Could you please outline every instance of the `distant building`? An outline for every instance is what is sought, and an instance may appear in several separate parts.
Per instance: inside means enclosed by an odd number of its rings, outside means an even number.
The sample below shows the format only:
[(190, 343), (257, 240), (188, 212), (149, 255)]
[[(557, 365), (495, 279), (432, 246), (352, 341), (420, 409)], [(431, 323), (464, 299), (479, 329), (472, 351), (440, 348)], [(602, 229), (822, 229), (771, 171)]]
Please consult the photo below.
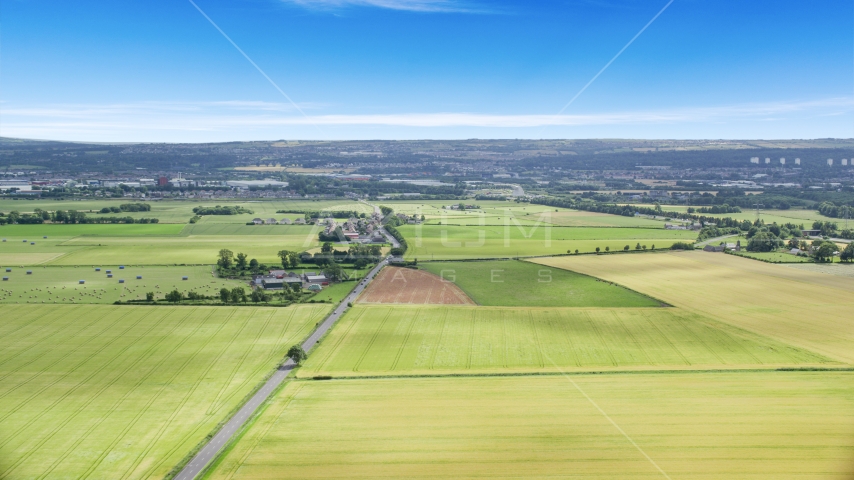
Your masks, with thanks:
[(264, 222), (269, 225), (274, 225), (278, 224), (278, 221), (276, 219), (272, 218), (269, 218)]
[(253, 223), (256, 225), (260, 225), (264, 223), (264, 220), (260, 218), (256, 218), (252, 220), (252, 224)]
[(712, 245), (706, 245), (703, 250), (707, 252), (724, 252), (726, 247), (725, 245), (720, 245), (716, 246)]
[(279, 221), (279, 224), (284, 225), (288, 225), (292, 224), (292, 222), (291, 220), (287, 218), (284, 218)]

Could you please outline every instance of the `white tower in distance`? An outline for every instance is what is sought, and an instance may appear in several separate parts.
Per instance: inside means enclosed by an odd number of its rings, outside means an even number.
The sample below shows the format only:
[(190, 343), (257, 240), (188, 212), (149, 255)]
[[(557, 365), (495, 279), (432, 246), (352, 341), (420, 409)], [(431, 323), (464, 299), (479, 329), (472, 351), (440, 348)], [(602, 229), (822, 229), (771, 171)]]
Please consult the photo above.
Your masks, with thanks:
[(786, 159), (784, 158), (780, 158), (780, 163), (781, 165), (785, 165), (786, 163)]
[(757, 164), (757, 166), (760, 162), (760, 158), (758, 157), (751, 157), (750, 161), (752, 165), (753, 164)]
[(800, 158), (796, 158), (795, 161), (795, 165), (800, 165), (801, 161)]
[(841, 165), (843, 166), (847, 166), (848, 164), (848, 159), (842, 159), (841, 161)]
[(765, 160), (765, 164), (769, 164), (771, 163), (771, 159), (766, 157)]
[(827, 161), (827, 165), (830, 166), (834, 165), (833, 164), (833, 159), (828, 159)]

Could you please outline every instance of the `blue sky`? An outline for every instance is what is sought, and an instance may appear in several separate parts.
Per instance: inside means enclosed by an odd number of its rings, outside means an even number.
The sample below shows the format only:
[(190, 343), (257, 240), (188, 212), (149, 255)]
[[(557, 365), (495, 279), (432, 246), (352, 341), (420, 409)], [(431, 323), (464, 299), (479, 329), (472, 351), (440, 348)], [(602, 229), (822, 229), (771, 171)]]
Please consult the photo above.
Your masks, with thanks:
[(0, 10), (0, 136), (88, 141), (155, 141), (188, 142), (273, 139), (636, 138), (791, 138), (854, 137), (854, 0), (811, 2), (804, 1), (676, 0), (561, 114), (557, 114), (670, 0), (558, 0), (541, 2), (448, 0), (193, 0), (296, 105), (287, 100), (188, 0), (129, 0), (117, 1), (3, 0)]

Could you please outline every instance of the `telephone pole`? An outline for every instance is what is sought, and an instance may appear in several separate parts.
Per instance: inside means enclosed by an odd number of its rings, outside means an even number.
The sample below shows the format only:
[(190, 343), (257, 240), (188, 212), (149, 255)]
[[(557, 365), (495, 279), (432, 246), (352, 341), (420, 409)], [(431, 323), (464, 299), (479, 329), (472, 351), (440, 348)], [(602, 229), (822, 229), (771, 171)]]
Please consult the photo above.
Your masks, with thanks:
[(757, 203), (753, 205), (755, 209), (756, 215), (756, 222), (758, 223), (760, 219), (761, 213), (760, 213), (763, 208), (764, 208), (764, 204), (758, 203)]

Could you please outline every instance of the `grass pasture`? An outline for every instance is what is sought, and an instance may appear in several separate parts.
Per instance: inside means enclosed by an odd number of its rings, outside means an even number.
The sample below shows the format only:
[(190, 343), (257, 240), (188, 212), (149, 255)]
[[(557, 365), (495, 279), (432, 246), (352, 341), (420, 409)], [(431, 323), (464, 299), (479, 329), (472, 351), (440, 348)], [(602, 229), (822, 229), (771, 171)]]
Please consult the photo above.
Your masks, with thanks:
[(409, 247), (405, 257), (426, 260), (445, 260), (491, 258), (563, 254), (577, 249), (581, 253), (592, 253), (598, 246), (603, 252), (607, 246), (612, 251), (622, 250), (628, 244), (632, 250), (637, 244), (666, 248), (676, 242), (693, 241), (696, 237), (696, 232), (647, 228), (553, 227), (547, 225), (531, 226), (491, 226), (475, 227), (416, 225), (406, 225), (398, 228), (407, 240)]
[[(101, 272), (96, 272), (93, 267), (12, 267), (12, 272), (7, 273), (2, 268), (2, 275), (10, 278), (0, 284), (0, 304), (110, 304), (116, 301), (143, 300), (147, 292), (154, 292), (156, 298), (162, 300), (165, 294), (176, 288), (183, 293), (191, 291), (210, 296), (217, 296), (221, 288), (248, 287), (247, 283), (214, 277), (210, 266), (158, 267), (127, 266), (121, 270), (116, 266), (101, 266)], [(113, 278), (107, 278), (106, 270), (112, 271)], [(125, 284), (119, 284), (119, 279), (125, 279)], [(78, 280), (86, 280), (85, 284), (80, 285)], [(187, 281), (182, 280), (182, 276), (189, 276)], [(31, 275), (26, 274), (27, 270), (33, 271)]]
[(512, 226), (517, 222), (523, 225), (549, 224), (555, 226), (598, 227), (630, 227), (663, 228), (663, 222), (643, 218), (627, 217), (531, 204), (520, 204), (513, 202), (487, 201), (472, 201), (482, 208), (465, 211), (442, 209), (455, 202), (447, 201), (432, 201), (428, 203), (416, 202), (381, 202), (382, 205), (390, 206), (398, 213), (405, 213), (411, 215), (425, 215), (427, 225), (455, 225), (459, 226), (502, 225), (509, 222)]
[[(743, 252), (732, 253), (738, 256), (760, 260), (772, 263), (812, 263), (812, 259), (808, 257), (797, 256), (784, 252), (755, 252), (741, 251)], [(838, 258), (834, 260), (838, 262)]]
[(149, 200), (144, 201), (151, 206), (151, 211), (143, 212), (127, 212), (104, 214), (94, 213), (105, 207), (118, 206), (125, 203), (132, 203), (127, 199), (68, 200), (62, 201), (48, 199), (36, 200), (0, 200), (0, 212), (18, 211), (22, 213), (31, 213), (37, 208), (48, 211), (65, 210), (74, 210), (86, 212), (87, 216), (95, 217), (106, 216), (117, 216), (137, 218), (158, 218), (160, 223), (185, 224), (195, 215), (191, 210), (198, 206), (239, 206), (252, 210), (253, 214), (226, 216), (207, 216), (203, 219), (219, 222), (244, 224), (256, 217), (267, 218), (273, 217), (279, 219), (284, 217), (297, 218), (292, 214), (276, 214), (277, 210), (324, 211), (335, 211), (352, 210), (368, 214), (373, 211), (370, 207), (358, 202), (347, 200), (301, 200), (247, 201), (228, 199)]
[(854, 278), (810, 272), (727, 255), (697, 252), (626, 255), (562, 257), (535, 259), (537, 263), (597, 276), (659, 299), (686, 311), (705, 316), (849, 363), (854, 362), (854, 323), (851, 319), (854, 308)]
[(739, 372), (735, 373), (574, 375), (571, 381), (565, 377), (469, 378), (306, 381), (290, 382), (269, 405), (254, 424), (205, 477), (209, 480), (367, 478), (508, 478), (660, 479), (665, 477), (609, 420), (613, 422), (671, 478), (683, 480), (734, 478), (757, 480), (844, 479), (850, 474), (854, 455), (854, 373)]
[(833, 363), (816, 354), (726, 326), (697, 315), (670, 309), (578, 309), (436, 306), (367, 306), (357, 305), (340, 322), (299, 372), (300, 376), (328, 375), (337, 376), (517, 372), (600, 369), (687, 368), (729, 368)]
[(229, 249), (236, 253), (243, 252), (262, 263), (270, 265), (281, 263), (276, 253), (281, 250), (290, 250), (301, 251), (318, 246), (317, 235), (309, 236), (302, 233), (285, 235), (204, 235), (181, 237), (106, 237), (98, 238), (78, 237), (62, 243), (61, 247), (71, 247), (72, 252), (49, 262), (53, 265), (88, 265), (117, 264), (151, 265), (212, 264), (217, 258), (218, 252), (222, 249)]
[(528, 262), (510, 261), (449, 262), (421, 262), (420, 267), (458, 285), (470, 297), (480, 305), (495, 306), (570, 307), (648, 307), (661, 306), (660, 302), (630, 290), (587, 276), (561, 269), (549, 268)]
[(161, 478), (197, 444), (270, 372), (292, 344), (306, 336), (329, 308), (320, 306), (277, 308), (62, 306), (4, 305), (0, 341), (0, 478)]

